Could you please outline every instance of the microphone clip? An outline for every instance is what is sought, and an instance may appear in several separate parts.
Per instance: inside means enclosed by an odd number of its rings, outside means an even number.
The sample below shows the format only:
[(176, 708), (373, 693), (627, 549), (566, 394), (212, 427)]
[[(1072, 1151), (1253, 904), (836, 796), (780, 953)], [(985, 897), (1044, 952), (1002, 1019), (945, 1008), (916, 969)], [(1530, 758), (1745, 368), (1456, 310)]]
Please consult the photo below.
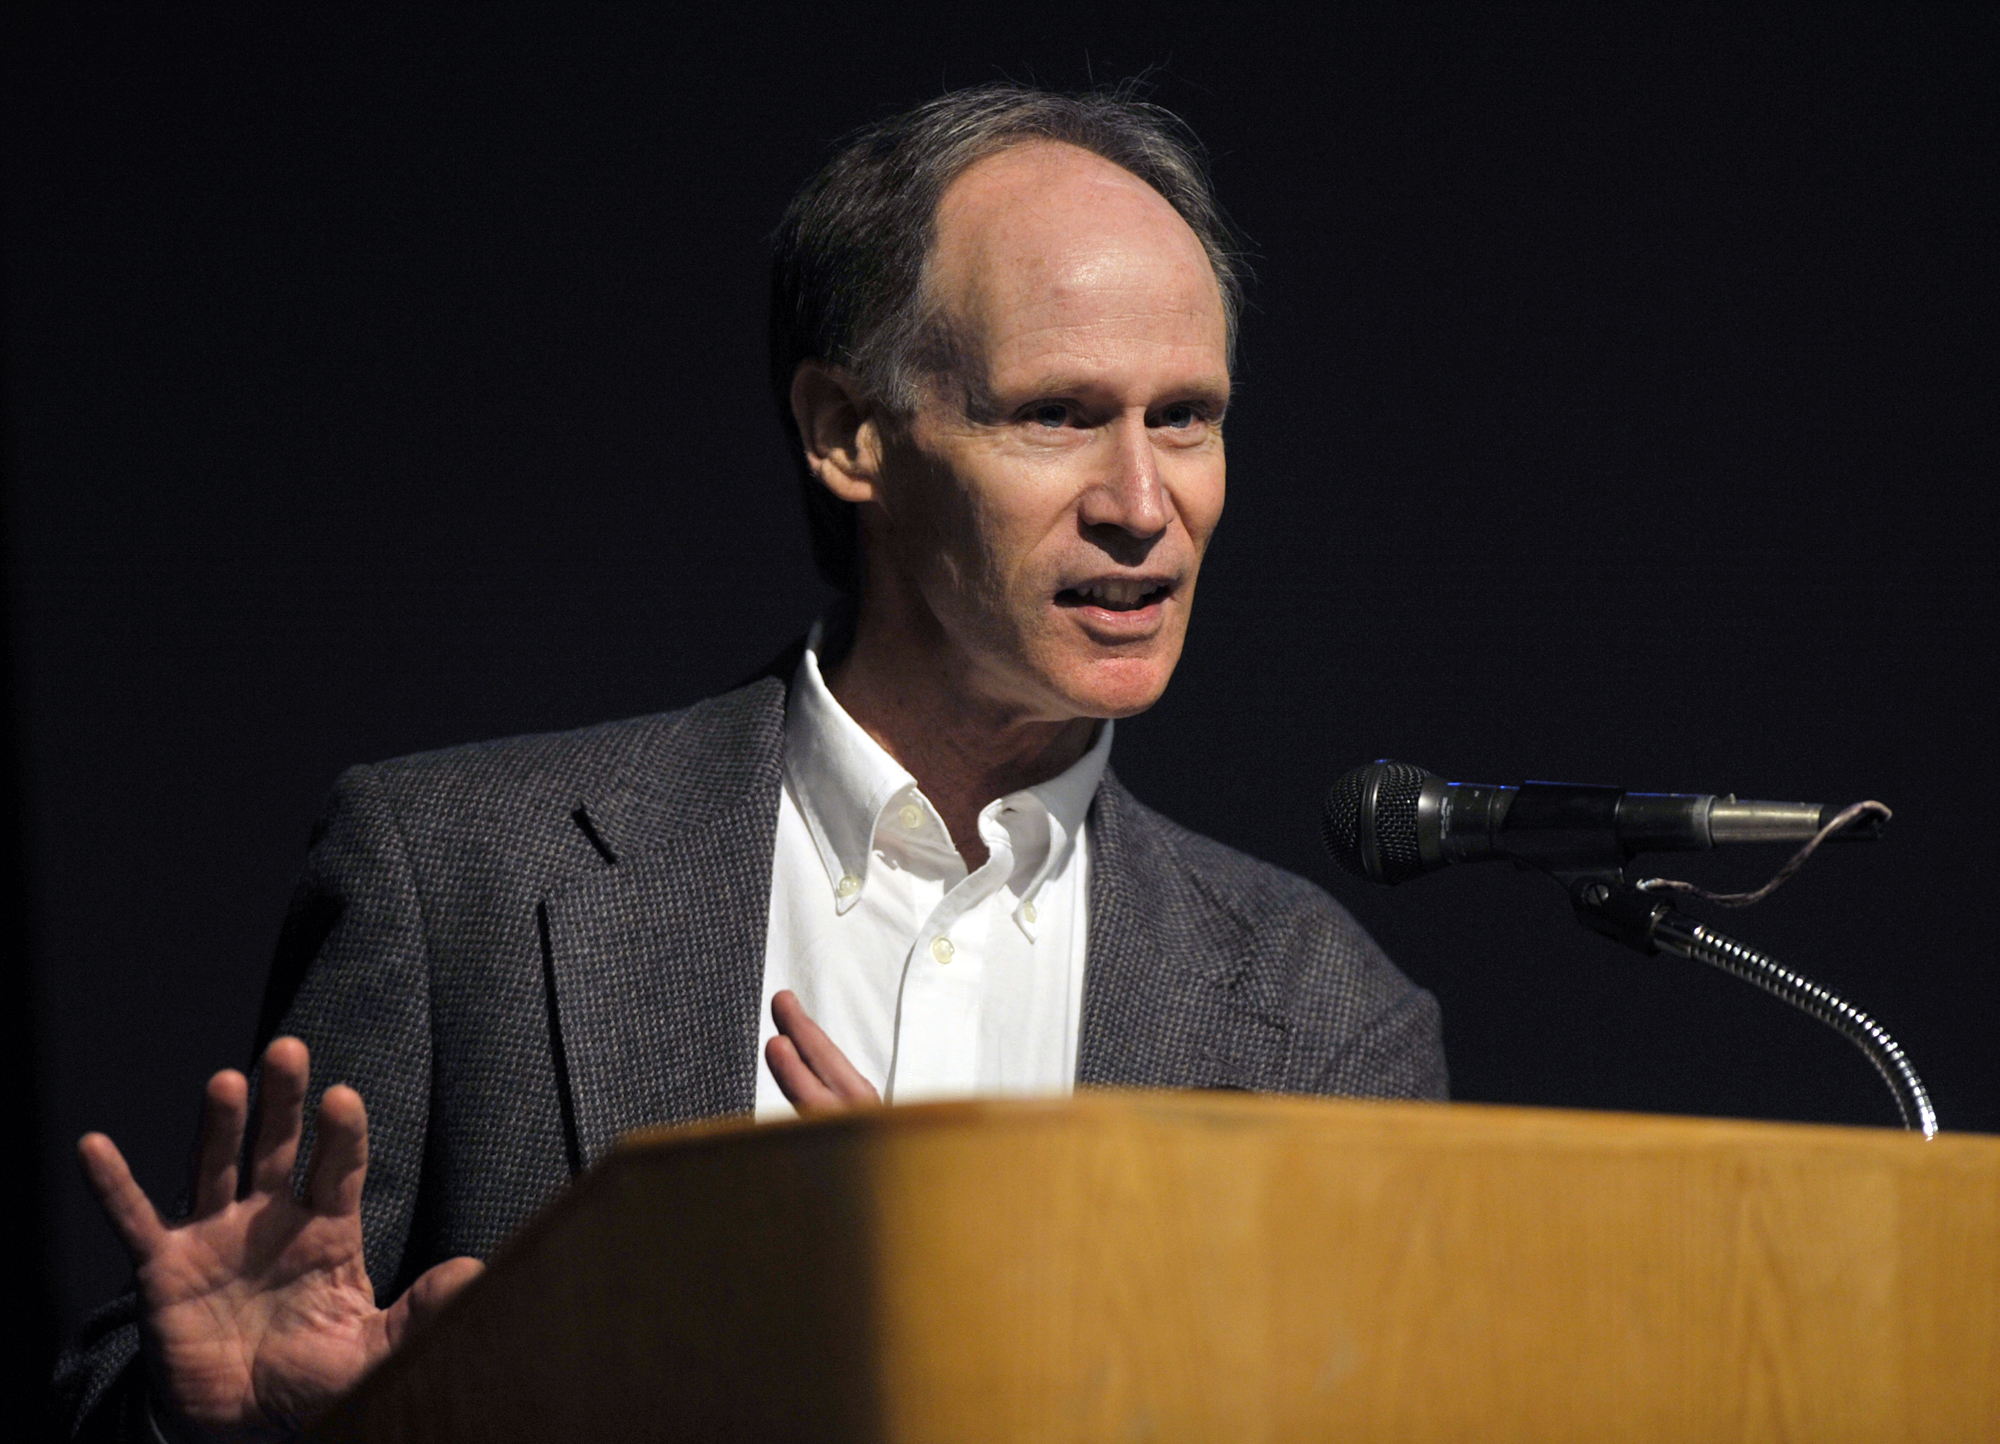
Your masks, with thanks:
[(1577, 918), (1585, 926), (1646, 956), (1661, 951), (1657, 936), (1661, 925), (1677, 912), (1672, 902), (1627, 883), (1619, 873), (1593, 871), (1557, 877), (1564, 883)]

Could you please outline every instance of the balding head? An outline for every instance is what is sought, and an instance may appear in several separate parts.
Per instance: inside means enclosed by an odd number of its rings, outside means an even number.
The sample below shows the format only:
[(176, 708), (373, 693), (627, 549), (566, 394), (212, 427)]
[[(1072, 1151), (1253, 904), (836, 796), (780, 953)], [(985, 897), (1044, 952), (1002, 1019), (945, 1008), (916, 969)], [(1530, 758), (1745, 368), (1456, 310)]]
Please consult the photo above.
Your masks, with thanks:
[(993, 412), (992, 371), (1075, 375), (1107, 360), (1111, 345), (1128, 337), (1133, 319), (1144, 314), (1153, 344), (1181, 349), (1184, 363), (1199, 367), (1227, 354), (1229, 322), (1222, 289), (1199, 238), (1183, 217), (1151, 185), (1094, 153), (1060, 142), (1030, 141), (978, 161), (956, 180), (940, 202), (923, 291), (932, 331), (942, 344), (923, 356), (926, 386), (980, 418)]
[[(1214, 200), (1196, 143), (1173, 115), (1122, 92), (1064, 96), (1013, 85), (990, 85), (946, 95), (858, 132), (793, 200), (774, 239), (771, 315), (771, 384), (789, 437), (796, 446), (791, 387), (801, 362), (816, 361), (843, 369), (882, 404), (907, 411), (925, 374), (950, 367), (949, 336), (936, 330), (924, 287), (945, 194), (977, 163), (1034, 142), (1062, 142), (1109, 161), (1161, 197), (1195, 235), (1217, 283), (1231, 352), (1242, 286), (1224, 220)], [(801, 473), (816, 562), (828, 580), (843, 591), (859, 589), (854, 510), (833, 500), (807, 467)]]
[(859, 511), (866, 562), (857, 650), (886, 690), (931, 677), (935, 693), (1004, 726), (1058, 726), (1141, 711), (1157, 700), (1178, 662), (1202, 555), (1224, 505), (1223, 416), (1229, 400), (1228, 328), (1221, 288), (1198, 237), (1157, 191), (1097, 154), (1064, 144), (1037, 140), (989, 155), (964, 170), (941, 199), (923, 292), (930, 333), (946, 339), (910, 406), (886, 406), (847, 371), (808, 361), (796, 375), (791, 401), (819, 484)]

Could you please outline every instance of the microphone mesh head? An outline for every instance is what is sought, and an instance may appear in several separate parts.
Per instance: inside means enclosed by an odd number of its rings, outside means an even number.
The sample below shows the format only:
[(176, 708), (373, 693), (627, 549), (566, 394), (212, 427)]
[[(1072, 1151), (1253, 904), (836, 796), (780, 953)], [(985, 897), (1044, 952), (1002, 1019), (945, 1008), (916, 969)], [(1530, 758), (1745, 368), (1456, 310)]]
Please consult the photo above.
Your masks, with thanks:
[(1348, 771), (1336, 780), (1326, 795), (1321, 822), (1321, 837), (1326, 850), (1341, 867), (1358, 876), (1367, 877), (1358, 842), (1358, 818), (1363, 779), (1369, 770), (1366, 766)]
[[(1418, 844), (1417, 815), (1419, 797), (1428, 773), (1418, 766), (1384, 760), (1350, 770), (1335, 782), (1326, 796), (1321, 823), (1322, 840), (1331, 856), (1346, 870), (1373, 881), (1394, 885), (1424, 871)], [(1371, 818), (1364, 819), (1364, 804), (1371, 786), (1375, 791)], [(1364, 826), (1372, 835), (1372, 848), (1363, 847)], [(1370, 867), (1370, 850), (1376, 866)]]
[(1383, 882), (1394, 884), (1419, 875), (1423, 870), (1418, 844), (1417, 817), (1419, 797), (1427, 774), (1423, 768), (1403, 763), (1385, 763), (1375, 807), (1376, 836)]

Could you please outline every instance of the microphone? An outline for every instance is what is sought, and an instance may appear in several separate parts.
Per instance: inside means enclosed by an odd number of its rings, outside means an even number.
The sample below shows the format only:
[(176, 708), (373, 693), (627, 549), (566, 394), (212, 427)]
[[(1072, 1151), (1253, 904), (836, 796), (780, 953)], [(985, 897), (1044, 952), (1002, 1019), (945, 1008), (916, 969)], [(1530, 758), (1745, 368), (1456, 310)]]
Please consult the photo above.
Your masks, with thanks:
[[(1640, 793), (1611, 787), (1539, 782), (1510, 786), (1448, 782), (1415, 765), (1383, 759), (1348, 771), (1328, 791), (1322, 815), (1322, 839), (1331, 856), (1349, 871), (1371, 881), (1393, 885), (1455, 863), (1505, 859), (1550, 871), (1617, 868), (1639, 852), (1707, 850), (1723, 844), (1809, 842), (1840, 813), (1838, 808), (1814, 803), (1739, 801), (1733, 795)], [(1870, 817), (1846, 826), (1832, 836), (1849, 839), (1878, 837), (1881, 818)]]

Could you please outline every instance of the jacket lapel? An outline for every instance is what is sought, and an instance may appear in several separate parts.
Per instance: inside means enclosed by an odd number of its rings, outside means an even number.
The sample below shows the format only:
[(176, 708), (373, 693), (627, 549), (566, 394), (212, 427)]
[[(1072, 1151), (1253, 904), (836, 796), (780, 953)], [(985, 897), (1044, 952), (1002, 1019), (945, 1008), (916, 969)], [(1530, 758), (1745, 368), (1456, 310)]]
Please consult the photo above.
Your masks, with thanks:
[(610, 865), (554, 890), (544, 901), (540, 917), (556, 1059), (573, 1167), (589, 1166), (630, 1128), (750, 1111), (754, 1104), (761, 994), (782, 760), (785, 683), (771, 676), (663, 720), (662, 733), (640, 748), (616, 781), (579, 808), (577, 819)]
[[(664, 719), (613, 781), (578, 808), (577, 821), (609, 865), (552, 890), (539, 909), (554, 1044), (573, 1166), (586, 1168), (631, 1128), (748, 1112), (754, 1107), (762, 986), (782, 763), (785, 697), (795, 649), (751, 685)], [(1254, 928), (1202, 880), (1174, 843), (1178, 829), (1142, 807), (1108, 771), (1092, 807), (1087, 961), (1077, 1078), (1085, 1086), (1281, 1089), (1290, 1041), (1282, 1011), (1260, 995)]]
[(1141, 806), (1108, 771), (1091, 812), (1088, 944), (1077, 1080), (1083, 1086), (1228, 1088), (1264, 1091), (1282, 1089), (1288, 1060), (1288, 1024), (1274, 1001), (1261, 997), (1252, 923), (1202, 883), (1199, 869), (1180, 854), (1173, 825)]

